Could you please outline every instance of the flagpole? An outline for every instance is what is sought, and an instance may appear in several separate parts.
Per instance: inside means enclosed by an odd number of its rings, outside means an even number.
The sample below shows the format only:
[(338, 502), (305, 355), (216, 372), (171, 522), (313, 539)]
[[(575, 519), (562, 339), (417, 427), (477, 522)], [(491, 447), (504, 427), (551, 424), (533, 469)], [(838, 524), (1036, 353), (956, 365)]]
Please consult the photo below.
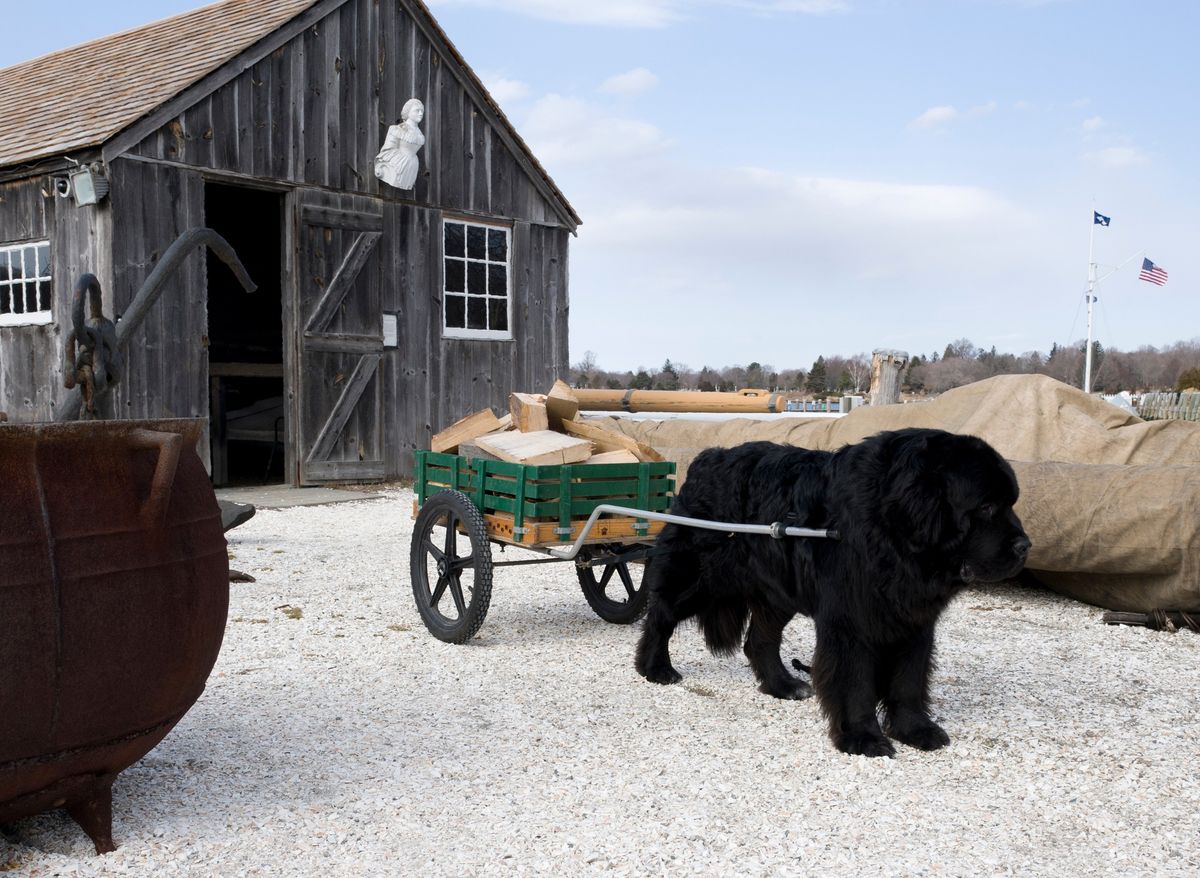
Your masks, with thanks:
[(1083, 387), (1084, 393), (1090, 393), (1092, 364), (1092, 345), (1094, 290), (1096, 275), (1094, 259), (1094, 230), (1096, 223), (1095, 210), (1094, 208), (1089, 239), (1089, 256), (1087, 302), (1087, 339), (1085, 357), (1085, 369)]

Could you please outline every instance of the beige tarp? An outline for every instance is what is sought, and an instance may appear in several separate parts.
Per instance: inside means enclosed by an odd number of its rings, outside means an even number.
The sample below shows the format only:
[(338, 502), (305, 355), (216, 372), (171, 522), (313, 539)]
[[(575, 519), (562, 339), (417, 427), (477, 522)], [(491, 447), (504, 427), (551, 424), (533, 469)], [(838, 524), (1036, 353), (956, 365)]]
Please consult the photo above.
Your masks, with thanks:
[(1179, 421), (1145, 422), (1110, 404), (1043, 376), (1001, 376), (956, 389), (928, 402), (859, 409), (840, 419), (803, 419), (703, 421), (693, 420), (639, 421), (606, 417), (605, 424), (652, 446), (679, 465), (681, 473), (702, 449), (764, 439), (816, 449), (832, 450), (883, 430), (914, 426), (938, 428), (982, 437), (1013, 463), (1022, 489), (1017, 510), (1034, 545), (1027, 566), (1048, 586), (1076, 598), (1107, 608), (1145, 612), (1154, 609), (1200, 610), (1200, 432), (1200, 425)]

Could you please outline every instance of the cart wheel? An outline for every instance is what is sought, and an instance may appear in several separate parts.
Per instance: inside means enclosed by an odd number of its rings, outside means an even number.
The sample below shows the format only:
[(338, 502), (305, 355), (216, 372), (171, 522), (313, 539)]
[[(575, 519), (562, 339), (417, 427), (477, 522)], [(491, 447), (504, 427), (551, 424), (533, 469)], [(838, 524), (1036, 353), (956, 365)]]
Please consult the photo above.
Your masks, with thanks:
[(429, 631), (437, 638), (446, 642), (461, 644), (472, 638), (482, 625), (490, 603), (492, 580), (492, 558), (483, 517), (468, 497), (459, 491), (445, 490), (431, 497), (422, 506), (416, 519), (411, 548), (411, 580), (417, 609)]
[[(643, 585), (643, 565), (621, 561), (590, 567), (582, 566), (577, 560), (576, 569), (583, 594), (593, 610), (601, 619), (614, 624), (632, 624), (646, 612), (648, 594)], [(587, 560), (586, 556), (580, 556), (583, 561)]]

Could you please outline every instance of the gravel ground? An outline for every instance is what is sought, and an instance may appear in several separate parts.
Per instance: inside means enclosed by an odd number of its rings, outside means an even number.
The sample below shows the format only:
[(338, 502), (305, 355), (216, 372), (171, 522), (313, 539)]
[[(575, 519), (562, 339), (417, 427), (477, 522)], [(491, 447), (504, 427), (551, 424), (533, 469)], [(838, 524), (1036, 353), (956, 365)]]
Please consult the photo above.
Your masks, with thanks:
[[(631, 667), (636, 628), (605, 624), (589, 611), (569, 563), (498, 570), (488, 620), (469, 646), (444, 645), (427, 634), (415, 611), (407, 576), (412, 492), (395, 488), (376, 501), (262, 511), (231, 534), (232, 565), (258, 578), (231, 588), (230, 620), (220, 658), (201, 700), (158, 748), (118, 778), (114, 795), (115, 853), (97, 858), (83, 834), (61, 813), (24, 820), (0, 836), (0, 870), (38, 876), (711, 875), (1066, 875), (1200, 875), (1200, 723), (1196, 708), (1200, 636), (1104, 626), (1098, 610), (1051, 595), (1005, 586), (968, 591), (953, 604), (939, 629), (940, 667), (934, 682), (935, 712), (954, 742), (934, 755), (901, 747), (895, 760), (844, 756), (830, 746), (815, 701), (781, 702), (757, 692), (745, 661), (707, 655), (694, 628), (681, 629), (672, 651), (685, 682), (672, 688), (649, 685)], [(811, 625), (800, 619), (788, 628), (785, 655), (811, 655)]]

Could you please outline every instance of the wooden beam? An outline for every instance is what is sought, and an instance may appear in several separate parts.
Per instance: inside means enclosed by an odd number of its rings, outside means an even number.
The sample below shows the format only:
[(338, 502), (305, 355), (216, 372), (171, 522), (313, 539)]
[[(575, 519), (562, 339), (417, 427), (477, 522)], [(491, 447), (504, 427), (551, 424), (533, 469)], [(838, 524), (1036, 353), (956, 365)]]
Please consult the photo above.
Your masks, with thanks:
[(481, 449), (503, 460), (521, 464), (540, 465), (579, 463), (587, 459), (592, 453), (592, 442), (547, 430), (533, 432), (507, 432), (478, 437), (474, 443)]
[(546, 398), (539, 394), (530, 394), (514, 392), (510, 395), (510, 412), (513, 424), (521, 433), (544, 431), (549, 428), (549, 423), (547, 409), (545, 404)]
[(576, 389), (575, 394), (581, 410), (590, 411), (665, 412), (692, 413), (710, 412), (719, 413), (776, 413), (785, 411), (787, 400), (783, 394), (749, 390), (730, 393), (690, 391), (618, 390)]
[(617, 450), (595, 453), (584, 463), (589, 464), (610, 464), (637, 463), (641, 462), (635, 453), (626, 449)]
[(305, 327), (305, 333), (320, 333), (328, 327), (336, 313), (373, 251), (382, 233), (374, 231), (365, 231), (358, 234), (340, 266), (311, 313)]
[(631, 437), (582, 421), (564, 421), (563, 428), (570, 435), (591, 440), (599, 452), (626, 450), (634, 454), (641, 462), (663, 461), (664, 457), (651, 447), (638, 442)]
[(306, 458), (307, 463), (327, 462), (328, 457), (371, 378), (374, 376), (382, 356), (375, 354), (361, 357), (356, 365), (352, 375), (346, 383), (327, 420), (313, 444)]
[(579, 410), (579, 404), (572, 389), (562, 379), (556, 380), (552, 388), (546, 397), (546, 407), (550, 429), (562, 431), (562, 422), (574, 420)]
[(463, 443), (485, 434), (495, 432), (502, 429), (500, 422), (490, 408), (471, 413), (433, 436), (431, 440), (431, 450), (437, 453), (452, 452)]

